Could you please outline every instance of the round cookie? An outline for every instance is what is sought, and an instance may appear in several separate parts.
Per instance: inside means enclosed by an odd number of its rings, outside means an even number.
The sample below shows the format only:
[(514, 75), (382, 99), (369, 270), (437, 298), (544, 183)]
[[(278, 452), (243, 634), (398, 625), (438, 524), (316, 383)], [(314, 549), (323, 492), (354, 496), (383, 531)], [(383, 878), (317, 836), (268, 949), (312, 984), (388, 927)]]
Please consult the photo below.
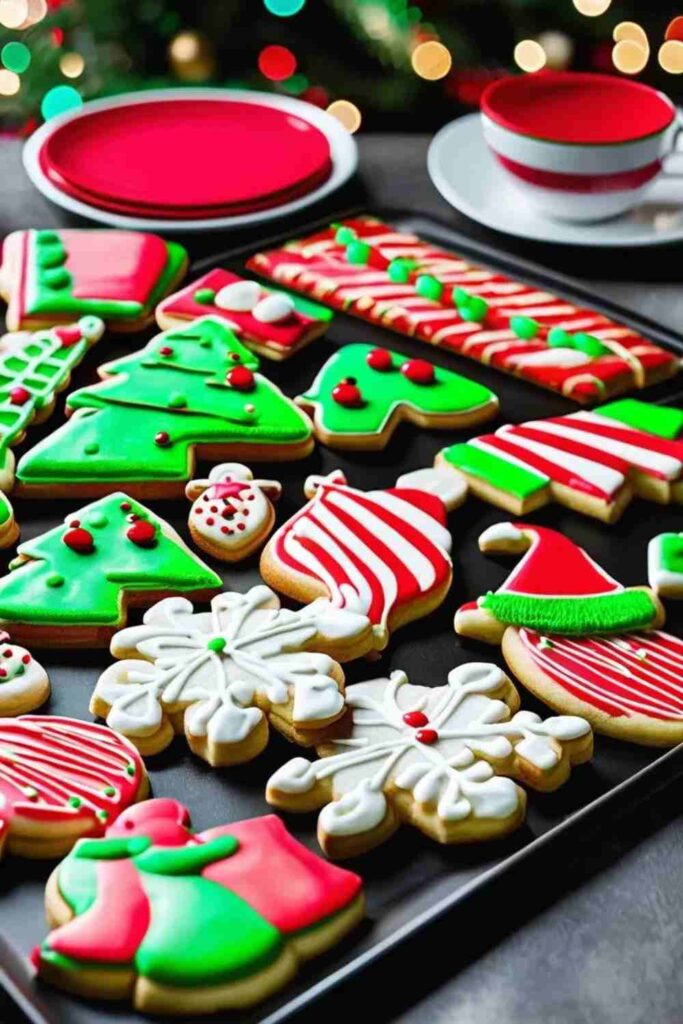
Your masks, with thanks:
[(50, 683), (47, 673), (41, 664), (24, 648), (11, 644), (9, 634), (2, 632), (0, 636), (0, 717), (10, 717), (27, 713), (36, 709), (46, 701), (50, 694)]
[(246, 558), (260, 547), (270, 533), (275, 523), (275, 514), (272, 501), (278, 500), (281, 494), (281, 486), (277, 481), (254, 479), (252, 471), (240, 463), (228, 463), (213, 467), (207, 479), (191, 480), (186, 487), (186, 497), (194, 502), (187, 521), (193, 541), (206, 552), (223, 561), (234, 562)]

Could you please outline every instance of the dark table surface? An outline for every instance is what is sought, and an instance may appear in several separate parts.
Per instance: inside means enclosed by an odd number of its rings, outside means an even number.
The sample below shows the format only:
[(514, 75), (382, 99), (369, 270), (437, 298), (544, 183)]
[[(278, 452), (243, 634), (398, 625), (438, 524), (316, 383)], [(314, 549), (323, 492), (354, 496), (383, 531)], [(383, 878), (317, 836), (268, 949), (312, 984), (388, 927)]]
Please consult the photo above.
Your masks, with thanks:
[[(340, 996), (335, 1016), (341, 1019), (372, 999), (372, 1020), (461, 1024), (503, 1024), (508, 1021), (537, 1024), (679, 1024), (683, 1019), (683, 834), (680, 790), (673, 784), (589, 834), (554, 870), (520, 886), (508, 885), (477, 905), (466, 919), (446, 920), (427, 934), (385, 973), (361, 979)], [(679, 330), (683, 327), (682, 245), (641, 250), (586, 250), (519, 241), (481, 228), (451, 209), (440, 197), (426, 176), (426, 136), (360, 136), (360, 179), (305, 215), (307, 221), (363, 202), (369, 210), (390, 206), (432, 214), (470, 235), (582, 279), (599, 293)], [(24, 176), (17, 142), (3, 140), (0, 146), (0, 238), (13, 229), (66, 224), (66, 216), (37, 193)], [(227, 235), (206, 234), (182, 239), (194, 257), (257, 241), (291, 225), (279, 221), (256, 232)], [(14, 1017), (0, 999), (0, 1021)]]

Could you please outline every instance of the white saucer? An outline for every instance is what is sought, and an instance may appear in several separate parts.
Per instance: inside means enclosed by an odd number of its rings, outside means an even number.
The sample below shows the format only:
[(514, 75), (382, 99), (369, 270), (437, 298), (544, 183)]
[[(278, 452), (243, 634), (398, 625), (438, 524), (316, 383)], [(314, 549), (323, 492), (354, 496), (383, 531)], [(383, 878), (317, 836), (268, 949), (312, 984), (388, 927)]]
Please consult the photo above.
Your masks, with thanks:
[[(356, 170), (358, 161), (357, 142), (336, 119), (320, 108), (292, 97), (238, 89), (187, 88), (143, 91), (89, 102), (78, 110), (52, 118), (31, 135), (23, 148), (23, 162), (29, 178), (41, 193), (58, 206), (83, 217), (119, 228), (167, 231), (171, 232), (237, 229), (258, 224), (303, 210), (342, 186)], [(276, 207), (253, 213), (198, 220), (187, 220), (137, 217), (105, 210), (77, 199), (61, 191), (44, 173), (40, 165), (39, 154), (48, 137), (64, 123), (92, 112), (142, 102), (165, 101), (176, 97), (180, 99), (191, 98), (214, 98), (269, 105), (284, 110), (309, 122), (325, 134), (330, 147), (333, 168), (330, 176), (321, 186), (297, 199)]]
[[(427, 163), (429, 175), (437, 189), (450, 204), (474, 220), (498, 231), (517, 236), (557, 244), (630, 247), (663, 244), (683, 240), (683, 177), (662, 177), (657, 180), (640, 206), (616, 218), (591, 224), (572, 223), (553, 220), (536, 211), (517, 190), (495, 160), (485, 142), (478, 112), (453, 121), (438, 132), (430, 145)], [(670, 170), (683, 170), (680, 155), (670, 157)]]

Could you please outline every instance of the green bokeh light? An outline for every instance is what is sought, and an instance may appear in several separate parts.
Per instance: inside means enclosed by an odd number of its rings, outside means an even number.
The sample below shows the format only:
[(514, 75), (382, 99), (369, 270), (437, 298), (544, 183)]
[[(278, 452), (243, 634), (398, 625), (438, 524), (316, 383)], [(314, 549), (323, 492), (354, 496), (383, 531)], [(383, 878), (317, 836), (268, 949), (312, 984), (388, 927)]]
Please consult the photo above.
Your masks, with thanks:
[(283, 82), (282, 85), (287, 92), (293, 95), (299, 95), (309, 88), (310, 83), (307, 77), (300, 73), (295, 73)]
[(5, 44), (0, 52), (0, 57), (5, 68), (18, 74), (25, 72), (28, 68), (31, 62), (31, 53), (28, 47), (22, 43), (17, 41), (13, 41)]
[(307, 0), (264, 0), (264, 4), (267, 10), (272, 14), (281, 17), (287, 17), (292, 16), (300, 12), (304, 6)]
[(71, 86), (65, 85), (60, 85), (54, 87), (47, 92), (43, 98), (41, 105), (41, 112), (44, 119), (48, 120), (53, 117), (71, 110), (74, 110), (83, 105), (83, 99), (76, 89)]

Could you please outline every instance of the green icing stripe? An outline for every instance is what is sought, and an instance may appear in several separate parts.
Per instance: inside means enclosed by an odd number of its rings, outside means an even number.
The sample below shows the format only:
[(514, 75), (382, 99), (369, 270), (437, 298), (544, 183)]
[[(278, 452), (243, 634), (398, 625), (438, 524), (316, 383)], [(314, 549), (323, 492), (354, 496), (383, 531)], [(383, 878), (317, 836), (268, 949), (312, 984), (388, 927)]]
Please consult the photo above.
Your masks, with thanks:
[(494, 487), (522, 499), (528, 498), (546, 486), (549, 481), (547, 477), (540, 475), (509, 462), (474, 445), (463, 443), (459, 443), (442, 450), (440, 454), (445, 461), (462, 472), (482, 480)]
[(658, 612), (649, 594), (642, 590), (625, 590), (606, 595), (575, 597), (541, 597), (504, 593), (487, 594), (479, 605), (493, 614), (499, 621), (507, 624), (560, 635), (580, 635), (621, 632), (642, 628), (651, 625)]
[(683, 432), (683, 410), (653, 404), (629, 398), (619, 400), (592, 410), (597, 414), (619, 422), (630, 427), (648, 432), (667, 439), (674, 440)]
[(683, 575), (683, 535), (674, 533), (664, 533), (658, 538), (659, 542), (659, 556), (661, 565), (663, 569), (669, 572)]
[(280, 289), (267, 288), (266, 290), (271, 294), (281, 294), (287, 296), (293, 303), (296, 310), (303, 315), (320, 321), (329, 322), (333, 319), (334, 311), (331, 309), (314, 302), (294, 293)]

